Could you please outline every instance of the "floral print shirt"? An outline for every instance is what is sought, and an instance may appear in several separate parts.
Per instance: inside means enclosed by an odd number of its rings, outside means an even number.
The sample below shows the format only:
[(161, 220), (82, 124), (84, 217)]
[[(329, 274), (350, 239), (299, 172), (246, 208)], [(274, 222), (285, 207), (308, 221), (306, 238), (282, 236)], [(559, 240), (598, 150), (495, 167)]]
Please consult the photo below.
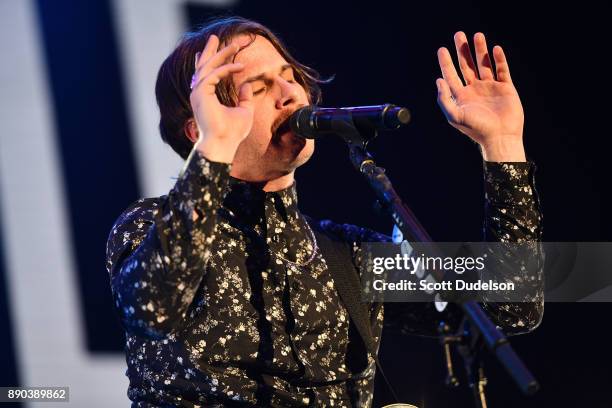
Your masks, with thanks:
[[(111, 230), (107, 247), (107, 267), (116, 308), (126, 332), (127, 375), (130, 381), (128, 395), (134, 407), (172, 406), (193, 407), (250, 406), (273, 407), (305, 407), (310, 406), (371, 407), (376, 365), (363, 347), (336, 290), (335, 283), (318, 246), (313, 228), (348, 242), (355, 267), (360, 267), (362, 242), (389, 241), (389, 237), (364, 228), (327, 221), (308, 221), (298, 208), (295, 185), (277, 192), (264, 192), (256, 186), (230, 177), (230, 165), (207, 160), (194, 149), (169, 195), (138, 200), (123, 212)], [(534, 163), (483, 163), (486, 209), (483, 238), (487, 241), (539, 241), (541, 237), (541, 216), (534, 183)], [(378, 345), (384, 324), (410, 334), (435, 335), (440, 319), (456, 323), (461, 317), (458, 308), (449, 307), (440, 314), (432, 304), (371, 304), (372, 331)], [(485, 304), (485, 309), (496, 324), (509, 334), (529, 331), (539, 324), (543, 311), (542, 290), (528, 303)]]

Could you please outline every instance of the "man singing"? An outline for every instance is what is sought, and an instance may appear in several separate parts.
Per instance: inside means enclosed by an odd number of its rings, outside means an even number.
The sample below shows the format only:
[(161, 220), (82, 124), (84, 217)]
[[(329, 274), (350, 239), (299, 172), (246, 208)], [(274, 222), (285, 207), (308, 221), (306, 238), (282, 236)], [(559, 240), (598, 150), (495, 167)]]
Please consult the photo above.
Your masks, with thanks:
[[(389, 237), (362, 228), (306, 218), (299, 209), (293, 172), (308, 160), (314, 151), (314, 141), (295, 136), (286, 125), (286, 119), (299, 108), (320, 101), (319, 74), (295, 60), (276, 36), (263, 25), (238, 17), (218, 19), (186, 35), (160, 68), (155, 91), (161, 115), (160, 130), (163, 140), (187, 161), (177, 181), (166, 196), (137, 200), (119, 218), (110, 233), (107, 250), (107, 265), (116, 306), (125, 329), (130, 398), (134, 407), (174, 406), (195, 407), (247, 406), (298, 407), (314, 406), (371, 407), (376, 365), (361, 343), (338, 292), (316, 236), (322, 233), (345, 245), (347, 255), (358, 270), (362, 258), (361, 242), (389, 241)], [(454, 36), (463, 82), (446, 47), (437, 51), (443, 78), (437, 80), (439, 104), (450, 124), (479, 144), (483, 157), (486, 209), (484, 240), (510, 242), (539, 241), (541, 237), (541, 217), (534, 184), (534, 164), (526, 160), (522, 139), (523, 110), (501, 47), (493, 47), (493, 65), (482, 33), (474, 37), (476, 64), (471, 57), (467, 38), (461, 31)], [(374, 339), (378, 345), (384, 322), (407, 333), (435, 335), (439, 320), (457, 323), (461, 317), (457, 306), (438, 313), (432, 304), (372, 304), (369, 308)], [(543, 295), (541, 289), (524, 303), (484, 304), (485, 312), (508, 334), (532, 331), (539, 323), (543, 312)]]

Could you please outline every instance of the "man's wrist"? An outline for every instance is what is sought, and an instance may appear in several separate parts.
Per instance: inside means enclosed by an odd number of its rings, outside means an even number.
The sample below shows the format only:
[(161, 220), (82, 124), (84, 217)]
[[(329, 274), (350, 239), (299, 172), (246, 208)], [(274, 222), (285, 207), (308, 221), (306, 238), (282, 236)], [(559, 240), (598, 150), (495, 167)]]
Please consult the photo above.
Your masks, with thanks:
[(521, 137), (521, 139), (512, 141), (506, 140), (501, 140), (485, 145), (481, 145), (480, 148), (482, 155), (484, 161), (491, 162), (527, 162), (524, 146)]
[(232, 164), (236, 149), (228, 148), (229, 141), (224, 144), (220, 143), (213, 143), (199, 139), (194, 145), (194, 149), (198, 151), (201, 155), (209, 161), (214, 162), (228, 164)]

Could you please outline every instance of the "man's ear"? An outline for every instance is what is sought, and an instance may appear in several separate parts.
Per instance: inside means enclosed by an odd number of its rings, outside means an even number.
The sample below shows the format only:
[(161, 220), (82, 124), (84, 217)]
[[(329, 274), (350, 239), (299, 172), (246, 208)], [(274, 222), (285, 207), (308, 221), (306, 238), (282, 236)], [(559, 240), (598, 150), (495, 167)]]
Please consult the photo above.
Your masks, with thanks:
[(194, 118), (190, 118), (185, 124), (184, 129), (185, 136), (193, 143), (196, 143), (199, 137), (199, 133), (197, 125)]

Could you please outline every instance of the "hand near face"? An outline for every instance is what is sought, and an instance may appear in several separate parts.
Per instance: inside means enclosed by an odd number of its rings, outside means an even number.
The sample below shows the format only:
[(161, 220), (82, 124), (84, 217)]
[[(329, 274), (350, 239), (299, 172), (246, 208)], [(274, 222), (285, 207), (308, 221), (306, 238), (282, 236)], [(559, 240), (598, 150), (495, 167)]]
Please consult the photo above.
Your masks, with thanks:
[(507, 60), (501, 47), (496, 45), (493, 49), (494, 69), (492, 65), (485, 38), (482, 33), (477, 33), (474, 37), (476, 64), (472, 58), (468, 41), (463, 32), (457, 32), (454, 38), (460, 69), (464, 82), (460, 78), (448, 50), (444, 46), (438, 50), (438, 58), (443, 77), (436, 80), (438, 91), (438, 103), (449, 123), (481, 146), (484, 161), (526, 161), (522, 139), (524, 119), (523, 110), (520, 99), (511, 79)]
[(233, 159), (238, 146), (249, 133), (253, 124), (254, 109), (253, 104), (253, 92), (250, 84), (246, 83), (239, 89), (237, 106), (229, 107), (221, 104), (216, 94), (216, 85), (223, 79), (244, 69), (243, 64), (226, 62), (238, 52), (239, 46), (233, 43), (218, 51), (219, 43), (218, 37), (211, 35), (202, 53), (196, 58), (194, 75), (190, 100), (199, 133), (199, 138), (195, 146), (208, 159), (216, 162), (231, 163)]

